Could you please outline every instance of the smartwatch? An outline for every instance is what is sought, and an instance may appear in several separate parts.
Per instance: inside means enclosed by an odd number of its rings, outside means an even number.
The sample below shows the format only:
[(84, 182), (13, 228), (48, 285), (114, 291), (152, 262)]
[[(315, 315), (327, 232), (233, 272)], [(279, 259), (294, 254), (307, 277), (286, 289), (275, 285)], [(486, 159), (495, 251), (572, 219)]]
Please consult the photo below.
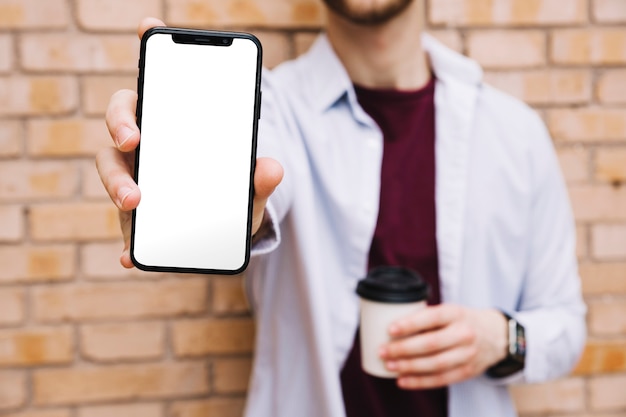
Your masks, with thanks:
[(524, 327), (514, 318), (502, 311), (507, 321), (508, 346), (507, 355), (504, 359), (487, 369), (486, 374), (491, 377), (496, 378), (501, 378), (509, 376), (524, 369), (526, 352), (526, 340)]

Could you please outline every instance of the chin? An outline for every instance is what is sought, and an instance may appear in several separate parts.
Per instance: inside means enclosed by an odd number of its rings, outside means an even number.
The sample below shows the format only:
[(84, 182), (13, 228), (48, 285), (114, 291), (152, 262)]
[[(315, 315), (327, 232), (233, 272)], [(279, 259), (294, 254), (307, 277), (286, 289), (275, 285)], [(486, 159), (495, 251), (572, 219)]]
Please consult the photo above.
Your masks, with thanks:
[(322, 0), (332, 11), (352, 23), (364, 25), (375, 25), (382, 24), (392, 19), (403, 12), (415, 0)]

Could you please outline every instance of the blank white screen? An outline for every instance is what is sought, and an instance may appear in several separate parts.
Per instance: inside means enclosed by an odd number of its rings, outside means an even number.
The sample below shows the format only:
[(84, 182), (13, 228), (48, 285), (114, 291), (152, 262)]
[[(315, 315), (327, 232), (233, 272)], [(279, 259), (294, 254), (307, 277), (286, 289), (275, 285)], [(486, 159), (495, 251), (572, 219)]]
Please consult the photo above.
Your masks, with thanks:
[(236, 270), (245, 262), (253, 133), (256, 73), (258, 49), (252, 40), (236, 38), (230, 46), (195, 45), (174, 43), (170, 34), (154, 34), (147, 41), (146, 46), (138, 182), (143, 197), (136, 211), (134, 242), (134, 258), (143, 265), (177, 268)]

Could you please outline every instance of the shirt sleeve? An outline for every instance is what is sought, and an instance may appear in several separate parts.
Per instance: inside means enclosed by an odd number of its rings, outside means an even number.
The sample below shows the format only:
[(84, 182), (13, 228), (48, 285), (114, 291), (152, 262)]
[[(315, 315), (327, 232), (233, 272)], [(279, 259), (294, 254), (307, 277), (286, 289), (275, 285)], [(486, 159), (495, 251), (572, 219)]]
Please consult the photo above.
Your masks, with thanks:
[(262, 94), (261, 115), (257, 138), (257, 158), (268, 157), (276, 160), (283, 166), (284, 174), (282, 181), (270, 197), (266, 206), (265, 215), (268, 220), (263, 230), (262, 237), (253, 240), (250, 256), (254, 257), (269, 253), (277, 248), (281, 240), (280, 223), (289, 209), (291, 202), (291, 180), (288, 155), (293, 144), (287, 141), (288, 133), (286, 112), (280, 110), (286, 106), (280, 102), (278, 92), (274, 86), (273, 75), (270, 70), (264, 69), (262, 84)]
[(531, 134), (532, 148), (531, 153), (533, 192), (530, 221), (530, 236), (526, 274), (517, 312), (512, 313), (525, 329), (527, 353), (523, 378), (524, 382), (539, 382), (562, 376), (570, 372), (577, 362), (584, 346), (586, 337), (585, 317), (586, 309), (582, 297), (575, 250), (575, 226), (567, 191), (550, 137), (543, 123), (538, 116), (533, 115)]

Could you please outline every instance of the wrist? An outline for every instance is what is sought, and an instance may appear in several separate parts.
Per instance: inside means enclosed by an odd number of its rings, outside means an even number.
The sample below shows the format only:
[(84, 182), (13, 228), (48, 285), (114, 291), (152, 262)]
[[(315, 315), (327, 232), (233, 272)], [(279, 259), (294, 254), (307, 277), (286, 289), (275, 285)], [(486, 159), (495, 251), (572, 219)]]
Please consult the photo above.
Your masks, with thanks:
[(507, 357), (509, 349), (508, 338), (508, 319), (504, 316), (500, 310), (494, 310), (491, 310), (492, 316), (492, 329), (494, 329), (492, 336), (493, 350), (494, 354), (490, 362), (489, 366), (495, 365), (503, 360)]
[(509, 376), (524, 369), (526, 352), (526, 346), (525, 329), (515, 318), (501, 311), (501, 315), (506, 320), (506, 348), (504, 352), (504, 357), (487, 369), (487, 375), (497, 378)]

